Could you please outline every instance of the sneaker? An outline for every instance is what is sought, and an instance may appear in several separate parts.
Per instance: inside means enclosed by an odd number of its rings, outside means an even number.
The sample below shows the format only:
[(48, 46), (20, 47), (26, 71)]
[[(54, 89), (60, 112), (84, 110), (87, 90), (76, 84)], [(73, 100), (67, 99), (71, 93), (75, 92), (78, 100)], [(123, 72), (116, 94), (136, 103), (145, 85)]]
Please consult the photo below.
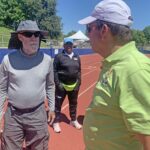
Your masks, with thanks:
[(53, 123), (53, 126), (54, 132), (59, 133), (61, 132), (61, 129), (59, 123)]
[(72, 121), (69, 123), (77, 129), (81, 129), (82, 128), (82, 124), (81, 126), (77, 120), (73, 121)]

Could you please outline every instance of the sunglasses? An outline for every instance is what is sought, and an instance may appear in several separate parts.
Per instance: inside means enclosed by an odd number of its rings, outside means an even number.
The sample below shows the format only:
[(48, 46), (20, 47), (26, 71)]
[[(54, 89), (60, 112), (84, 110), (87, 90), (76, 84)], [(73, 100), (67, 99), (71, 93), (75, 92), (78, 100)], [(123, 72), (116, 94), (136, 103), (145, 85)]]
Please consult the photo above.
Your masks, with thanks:
[(24, 32), (20, 34), (22, 34), (22, 35), (28, 38), (31, 38), (34, 34), (34, 38), (35, 36), (36, 38), (40, 36), (40, 32)]
[(95, 26), (90, 26), (89, 23), (86, 27), (86, 32), (89, 33), (95, 28), (97, 27)]
[(87, 24), (86, 27), (86, 32), (89, 33), (93, 30), (98, 29), (98, 30), (101, 29), (101, 28), (103, 25), (104, 24), (99, 21), (101, 20), (96, 20), (95, 23), (97, 24), (90, 25), (92, 24)]

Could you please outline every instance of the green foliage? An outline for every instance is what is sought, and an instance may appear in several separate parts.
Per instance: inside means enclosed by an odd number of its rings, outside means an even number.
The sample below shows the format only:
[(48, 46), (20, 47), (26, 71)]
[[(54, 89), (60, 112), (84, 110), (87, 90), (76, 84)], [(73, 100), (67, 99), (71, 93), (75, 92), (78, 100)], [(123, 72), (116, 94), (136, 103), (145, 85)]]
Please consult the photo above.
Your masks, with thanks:
[(147, 40), (147, 43), (150, 43), (150, 26), (149, 26), (145, 27), (145, 29), (143, 31), (145, 36)]
[(41, 19), (39, 23), (43, 28), (44, 26), (44, 29), (50, 31), (50, 36), (53, 40), (53, 38), (58, 39), (59, 35), (60, 37), (62, 33), (60, 32), (62, 28), (61, 19), (61, 18), (56, 15), (56, 4), (57, 4), (55, 0), (44, 0), (43, 3), (43, 9), (45, 10), (42, 14), (43, 17)]
[(133, 39), (136, 43), (138, 45), (139, 47), (139, 45), (143, 47), (144, 45), (144, 43), (145, 45), (147, 40), (144, 33), (145, 32), (138, 30), (132, 30), (132, 33)]
[(5, 26), (13, 29), (16, 26), (14, 25), (20, 22), (18, 21), (25, 19), (24, 14), (22, 11), (20, 6), (19, 6), (17, 1), (15, 0), (0, 0), (0, 14), (3, 14), (1, 15), (0, 16), (0, 26)]
[(62, 34), (61, 31), (62, 28), (61, 19), (60, 17), (56, 15), (56, 0), (0, 0), (0, 13), (4, 15), (1, 15), (0, 18), (0, 26), (5, 26), (11, 28), (16, 29), (16, 28), (21, 20), (25, 20), (28, 19), (32, 20), (36, 20), (40, 28), (40, 29), (49, 31), (51, 39), (57, 39)]

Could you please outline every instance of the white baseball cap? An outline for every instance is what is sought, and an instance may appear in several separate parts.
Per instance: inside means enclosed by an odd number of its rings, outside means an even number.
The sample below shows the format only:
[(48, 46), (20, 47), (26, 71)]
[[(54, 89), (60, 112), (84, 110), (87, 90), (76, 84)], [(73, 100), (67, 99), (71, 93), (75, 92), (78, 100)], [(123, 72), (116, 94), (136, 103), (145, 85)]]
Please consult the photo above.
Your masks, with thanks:
[(129, 6), (122, 0), (103, 0), (97, 4), (94, 9), (91, 15), (83, 19), (78, 22), (80, 24), (87, 24), (91, 23), (96, 20), (98, 19), (100, 20), (114, 23), (127, 26), (130, 27), (132, 25), (133, 21), (132, 17), (131, 16), (131, 12)]

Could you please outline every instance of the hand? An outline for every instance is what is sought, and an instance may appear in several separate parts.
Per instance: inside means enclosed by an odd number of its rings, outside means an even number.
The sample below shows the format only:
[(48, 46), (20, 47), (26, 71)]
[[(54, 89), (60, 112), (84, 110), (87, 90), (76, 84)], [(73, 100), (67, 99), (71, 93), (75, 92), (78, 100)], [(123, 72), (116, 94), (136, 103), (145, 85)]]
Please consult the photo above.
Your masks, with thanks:
[(58, 88), (61, 90), (65, 89), (64, 88), (62, 84), (63, 83), (59, 83)]
[(81, 87), (77, 86), (74, 88), (74, 91), (79, 91), (79, 88)]
[(1, 140), (3, 132), (2, 128), (1, 130), (0, 128), (0, 140)]
[(3, 130), (2, 125), (2, 121), (0, 121), (0, 140), (2, 137)]
[(74, 89), (74, 91), (79, 91), (80, 87), (80, 83), (78, 81)]
[(150, 150), (150, 135), (138, 134), (135, 135), (135, 136), (143, 145), (143, 150)]
[(55, 116), (55, 112), (51, 111), (48, 111), (48, 124), (51, 125), (52, 125), (53, 121), (54, 123)]

